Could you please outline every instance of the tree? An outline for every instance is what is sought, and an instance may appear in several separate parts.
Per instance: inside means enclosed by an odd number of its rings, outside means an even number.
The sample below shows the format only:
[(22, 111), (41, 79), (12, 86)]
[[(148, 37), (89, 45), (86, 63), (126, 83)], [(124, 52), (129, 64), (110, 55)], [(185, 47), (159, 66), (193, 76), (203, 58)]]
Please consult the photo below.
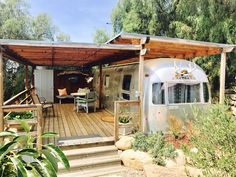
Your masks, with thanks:
[(175, 18), (176, 9), (179, 2), (179, 0), (130, 0), (120, 0), (117, 5), (113, 10), (112, 15), (112, 20), (114, 33), (119, 33), (120, 31), (140, 33), (146, 34), (157, 35), (168, 35), (170, 30), (169, 25)]
[(110, 35), (108, 33), (105, 29), (97, 29), (94, 35), (94, 37), (93, 41), (96, 43), (101, 44), (106, 42), (110, 39)]
[[(204, 41), (223, 43), (234, 44), (236, 43), (236, 1), (234, 0), (119, 0), (117, 6), (113, 9), (112, 16), (112, 20), (114, 33), (118, 33), (121, 31), (165, 36)], [(219, 69), (220, 65), (219, 56), (215, 56), (198, 58), (196, 62), (205, 70), (208, 75), (214, 91), (218, 90), (219, 84)], [(226, 83), (228, 87), (231, 83), (235, 81), (236, 71), (236, 64), (232, 64), (236, 62), (236, 54), (234, 53), (228, 55), (227, 72)]]
[[(15, 39), (30, 40), (28, 39), (37, 40), (48, 40), (52, 41), (59, 40), (63, 40), (65, 41), (69, 39), (69, 36), (65, 34), (62, 34), (52, 22), (51, 18), (46, 14), (41, 14), (35, 17), (31, 16), (29, 12), (29, 5), (26, 0), (0, 0), (0, 38), (7, 39)], [(4, 69), (5, 73), (4, 80), (4, 88), (8, 88), (4, 90), (4, 99), (6, 100), (18, 93), (24, 89), (24, 65), (16, 63), (9, 60), (4, 60)]]
[(70, 36), (69, 35), (62, 32), (60, 32), (56, 37), (56, 39), (57, 41), (66, 42), (70, 41)]

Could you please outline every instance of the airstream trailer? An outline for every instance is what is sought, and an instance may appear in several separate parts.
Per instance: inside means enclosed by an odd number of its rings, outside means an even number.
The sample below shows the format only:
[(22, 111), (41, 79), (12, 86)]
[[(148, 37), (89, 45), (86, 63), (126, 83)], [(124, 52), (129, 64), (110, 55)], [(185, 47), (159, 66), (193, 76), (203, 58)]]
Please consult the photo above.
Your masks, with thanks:
[[(147, 60), (144, 62), (143, 97), (143, 108), (144, 112), (143, 119), (143, 128), (147, 133), (153, 131), (165, 131), (168, 127), (168, 117), (173, 116), (184, 121), (192, 118), (193, 106), (200, 107), (200, 108), (204, 107), (210, 103), (210, 91), (207, 76), (201, 68), (194, 63), (186, 60), (165, 58), (159, 59)], [(138, 64), (129, 64), (131, 65), (109, 66), (103, 68), (103, 107), (113, 113), (114, 107), (114, 101), (119, 100), (137, 100), (138, 96)], [(94, 86), (97, 92), (99, 89), (99, 73), (97, 70), (94, 75)]]

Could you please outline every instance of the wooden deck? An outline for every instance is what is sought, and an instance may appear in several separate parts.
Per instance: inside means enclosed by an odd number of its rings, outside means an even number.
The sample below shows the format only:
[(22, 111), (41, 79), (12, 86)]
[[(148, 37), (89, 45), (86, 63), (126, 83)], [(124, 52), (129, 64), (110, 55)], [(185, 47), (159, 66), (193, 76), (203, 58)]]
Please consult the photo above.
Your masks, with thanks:
[[(55, 104), (54, 106), (55, 112), (55, 116), (54, 118), (51, 110), (49, 110), (48, 115), (44, 117), (43, 128), (43, 132), (55, 132), (59, 134), (59, 139), (76, 139), (90, 137), (109, 137), (113, 136), (113, 123), (106, 122), (100, 119), (105, 116), (112, 116), (111, 114), (104, 110), (99, 110), (96, 112), (86, 113), (82, 110), (79, 112), (74, 111), (73, 108), (73, 104)], [(55, 143), (55, 139), (50, 139), (43, 141), (46, 143)]]

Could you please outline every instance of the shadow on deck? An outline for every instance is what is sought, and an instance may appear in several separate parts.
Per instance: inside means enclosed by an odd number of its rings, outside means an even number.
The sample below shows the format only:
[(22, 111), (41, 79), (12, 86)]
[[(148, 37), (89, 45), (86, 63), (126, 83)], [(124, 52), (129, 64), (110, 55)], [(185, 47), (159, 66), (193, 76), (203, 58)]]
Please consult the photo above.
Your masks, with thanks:
[[(113, 136), (113, 123), (106, 122), (101, 119), (103, 117), (112, 117), (112, 115), (106, 111), (104, 110), (98, 110), (98, 111), (94, 113), (95, 112), (86, 113), (82, 110), (79, 112), (74, 111), (74, 109), (73, 104), (56, 104), (54, 105), (55, 113), (55, 117), (53, 117), (51, 110), (49, 111), (47, 116), (45, 116), (43, 124), (43, 132), (54, 132), (59, 134), (59, 140), (70, 140), (95, 137), (109, 137)], [(58, 141), (53, 138), (48, 139), (44, 140), (44, 143), (55, 143)]]

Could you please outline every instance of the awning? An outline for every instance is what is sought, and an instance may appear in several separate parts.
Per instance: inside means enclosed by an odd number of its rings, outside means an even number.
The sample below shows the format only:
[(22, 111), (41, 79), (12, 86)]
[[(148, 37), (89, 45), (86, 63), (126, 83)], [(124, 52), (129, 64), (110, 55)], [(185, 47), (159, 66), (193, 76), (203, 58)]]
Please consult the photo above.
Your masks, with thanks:
[(23, 40), (10, 40), (0, 39), (0, 45), (3, 51), (3, 56), (21, 63), (30, 65), (39, 66), (72, 66), (95, 65), (101, 63), (106, 63), (137, 57), (139, 54), (140, 49), (140, 45), (102, 44), (101, 45), (95, 44), (80, 43), (64, 42), (51, 42)]

